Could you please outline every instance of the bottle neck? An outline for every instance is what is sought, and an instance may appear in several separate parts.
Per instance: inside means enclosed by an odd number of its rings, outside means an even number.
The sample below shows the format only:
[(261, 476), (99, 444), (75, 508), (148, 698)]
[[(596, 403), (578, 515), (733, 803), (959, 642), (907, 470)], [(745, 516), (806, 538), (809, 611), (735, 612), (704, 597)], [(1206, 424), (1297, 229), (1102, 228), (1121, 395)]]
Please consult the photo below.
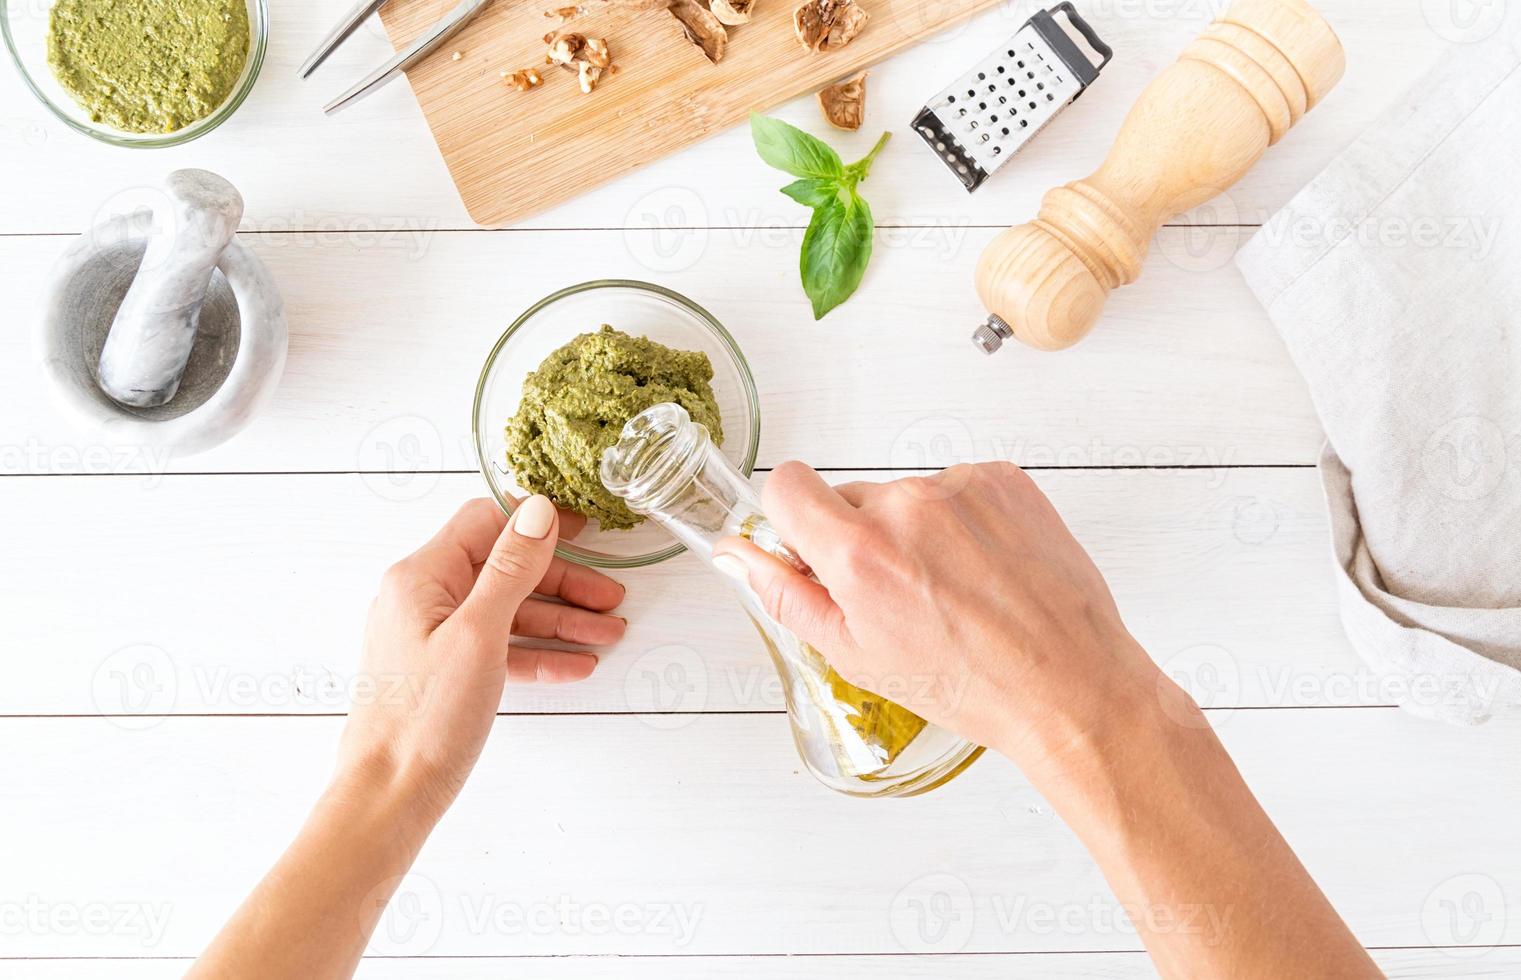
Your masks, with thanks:
[(747, 480), (714, 445), (705, 426), (693, 421), (685, 409), (673, 403), (664, 403), (643, 411), (626, 424), (618, 442), (604, 452), (598, 472), (607, 490), (624, 499), (631, 510), (656, 522), (702, 559), (710, 562), (714, 544), (725, 536), (753, 537), (756, 528), (765, 526), (758, 496)]

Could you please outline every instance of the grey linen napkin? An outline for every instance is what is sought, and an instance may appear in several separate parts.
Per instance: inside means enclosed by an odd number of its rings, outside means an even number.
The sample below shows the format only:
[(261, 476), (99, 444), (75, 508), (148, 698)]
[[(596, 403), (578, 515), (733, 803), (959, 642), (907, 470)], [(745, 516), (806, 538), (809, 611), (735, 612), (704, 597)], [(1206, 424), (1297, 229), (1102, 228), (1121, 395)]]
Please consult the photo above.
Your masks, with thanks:
[(1462, 724), (1481, 723), (1502, 707), (1521, 704), (1521, 34), (1503, 32), (1482, 43), (1457, 47), (1239, 250), (1236, 261), (1306, 380), (1328, 439), (1319, 463), (1329, 510), (1342, 619), (1348, 638), (1379, 680), (1379, 691), (1419, 714)]

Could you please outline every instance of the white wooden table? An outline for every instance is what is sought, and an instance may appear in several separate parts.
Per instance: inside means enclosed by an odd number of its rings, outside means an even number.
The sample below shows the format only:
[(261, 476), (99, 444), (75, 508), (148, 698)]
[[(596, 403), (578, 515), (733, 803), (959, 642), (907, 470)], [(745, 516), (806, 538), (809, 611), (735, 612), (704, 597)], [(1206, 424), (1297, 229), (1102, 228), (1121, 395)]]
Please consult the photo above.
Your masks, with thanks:
[[(0, 70), (0, 259), (6, 295), (0, 337), (0, 643), (7, 677), (0, 691), (0, 977), (157, 977), (181, 971), (288, 840), (327, 775), (367, 601), (380, 572), (482, 486), (469, 447), (468, 410), (480, 361), (506, 322), (544, 292), (585, 278), (652, 278), (698, 299), (734, 331), (755, 369), (763, 399), (762, 469), (796, 456), (840, 478), (877, 477), (972, 458), (1010, 458), (1032, 469), (1107, 573), (1132, 629), (1200, 698), (1251, 784), (1362, 941), (1395, 976), (1514, 976), (1521, 972), (1521, 716), (1462, 731), (1409, 717), (1350, 650), (1337, 624), (1314, 457), (1321, 437), (1303, 385), (1229, 260), (1235, 248), (1453, 41), (1515, 11), (1500, 0), (1321, 0), (1349, 53), (1346, 80), (1233, 191), (1163, 231), (1140, 283), (1117, 294), (1092, 338), (1070, 353), (976, 355), (966, 337), (982, 316), (970, 283), (977, 252), (1000, 226), (1028, 217), (1044, 189), (1094, 166), (1138, 90), (1212, 14), (1208, 0), (1107, 0), (1079, 4), (1118, 53), (1095, 88), (972, 199), (903, 126), (922, 99), (1024, 20), (1029, 6), (993, 12), (875, 70), (866, 128), (834, 140), (851, 159), (889, 126), (898, 134), (865, 188), (879, 219), (877, 254), (860, 294), (820, 324), (812, 321), (794, 271), (804, 217), (738, 129), (502, 233), (471, 229), (404, 83), (331, 120), (318, 106), (388, 51), (370, 25), (308, 84), (294, 70), (343, 5), (275, 0), (270, 55), (249, 103), (210, 138), (173, 150), (129, 153), (65, 131)], [(1133, 977), (1152, 972), (1138, 940), (1083, 850), (1009, 763), (992, 757), (925, 799), (866, 803), (833, 796), (800, 773), (764, 654), (728, 596), (690, 559), (626, 575), (632, 629), (586, 684), (509, 692), (486, 758), (409, 877), (363, 972), (372, 977)], [(34, 302), (51, 261), (112, 194), (182, 166), (207, 166), (236, 182), (249, 204), (243, 236), (271, 267), (288, 303), (292, 344), (285, 381), (263, 417), (226, 447), (169, 462), (80, 439), (46, 403), (27, 343)], [(804, 98), (779, 114), (821, 132), (816, 106)]]

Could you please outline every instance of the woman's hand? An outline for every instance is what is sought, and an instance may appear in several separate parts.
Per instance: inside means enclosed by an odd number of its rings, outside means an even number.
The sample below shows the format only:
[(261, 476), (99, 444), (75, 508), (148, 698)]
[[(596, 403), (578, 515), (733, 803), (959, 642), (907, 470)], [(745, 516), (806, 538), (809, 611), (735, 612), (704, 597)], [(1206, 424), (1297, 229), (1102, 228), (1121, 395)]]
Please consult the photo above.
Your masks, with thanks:
[[(818, 649), (847, 680), (894, 700), (966, 737), (1008, 753), (1086, 844), (1125, 908), (1143, 912), (1136, 923), (1163, 976), (1307, 976), (1376, 977), (1380, 974), (1265, 815), (1192, 699), (1159, 671), (1126, 630), (1102, 576), (1039, 489), (1013, 464), (993, 463), (952, 468), (932, 477), (829, 488), (811, 468), (791, 463), (776, 470), (764, 489), (765, 510), (780, 534), (817, 573), (822, 585), (741, 540), (725, 541), (715, 551), (715, 561), (747, 579), (769, 613)], [(1216, 918), (1212, 930), (1177, 927), (1199, 909)]]
[(546, 497), (536, 495), (522, 502), (509, 521), (489, 498), (469, 501), (427, 544), (386, 571), (366, 625), (359, 691), (340, 744), (339, 770), (342, 775), (367, 775), (379, 770), (406, 783), (440, 814), (453, 800), (479, 757), (499, 706), (505, 682), (566, 682), (586, 678), (597, 665), (595, 654), (537, 647), (534, 639), (551, 639), (577, 646), (607, 645), (621, 639), (627, 622), (609, 614), (623, 599), (623, 587), (604, 575), (553, 556), (561, 525), (584, 521), (576, 515), (560, 515)]
[(934, 722), (1028, 763), (1045, 751), (1035, 745), (1073, 738), (1093, 715), (1139, 692), (1155, 698), (1157, 669), (1127, 633), (1103, 577), (1042, 492), (1019, 468), (1005, 462), (957, 466), (936, 475), (881, 484), (853, 483), (831, 488), (811, 468), (793, 462), (777, 468), (763, 489), (767, 518), (824, 583), (813, 582), (748, 543), (734, 539), (719, 544), (715, 558), (736, 560), (769, 613), (818, 649), (848, 681), (896, 700)]
[(192, 978), (294, 977), (334, 980), (351, 976), (383, 911), (432, 829), (466, 780), (488, 738), (506, 681), (566, 681), (584, 678), (596, 667), (593, 654), (538, 648), (532, 639), (555, 639), (579, 646), (616, 642), (626, 622), (607, 613), (623, 599), (623, 588), (599, 573), (553, 558), (554, 544), (563, 525), (582, 519), (558, 514), (546, 497), (526, 499), (507, 521), (493, 501), (476, 499), (465, 505), (431, 541), (387, 571), (367, 622), (363, 658), (332, 784), (318, 801), (298, 837), (190, 970)]

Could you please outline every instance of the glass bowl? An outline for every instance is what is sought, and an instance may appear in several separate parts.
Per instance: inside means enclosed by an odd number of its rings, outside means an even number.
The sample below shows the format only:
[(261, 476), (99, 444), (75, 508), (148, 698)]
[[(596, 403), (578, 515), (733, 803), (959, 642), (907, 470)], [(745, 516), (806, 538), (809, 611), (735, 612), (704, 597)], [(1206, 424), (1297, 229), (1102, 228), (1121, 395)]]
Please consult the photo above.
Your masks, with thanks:
[[(714, 369), (712, 385), (721, 414), (725, 438), (722, 451), (748, 478), (757, 457), (760, 428), (759, 399), (751, 372), (733, 337), (710, 313), (687, 298), (666, 288), (636, 280), (598, 280), (563, 288), (534, 304), (507, 328), (488, 355), (477, 386), (473, 414), (474, 442), (482, 474), (499, 504), (510, 515), (518, 499), (527, 495), (506, 466), (505, 424), (519, 406), (523, 381), (548, 355), (578, 335), (596, 330), (604, 323), (631, 335), (645, 337), (675, 349), (706, 352)], [(604, 530), (593, 520), (571, 540), (562, 539), (556, 553), (572, 562), (604, 568), (629, 568), (655, 564), (686, 550), (651, 521), (628, 530)]]
[(266, 52), (269, 18), (266, 0), (245, 0), (249, 16), (250, 39), (248, 56), (241, 75), (227, 99), (211, 114), (171, 133), (129, 133), (91, 120), (88, 114), (56, 80), (47, 61), (47, 38), (52, 0), (0, 0), (0, 33), (24, 83), (43, 105), (70, 128), (105, 143), (118, 146), (146, 148), (166, 147), (186, 143), (210, 132), (232, 115), (248, 96), (259, 74)]

